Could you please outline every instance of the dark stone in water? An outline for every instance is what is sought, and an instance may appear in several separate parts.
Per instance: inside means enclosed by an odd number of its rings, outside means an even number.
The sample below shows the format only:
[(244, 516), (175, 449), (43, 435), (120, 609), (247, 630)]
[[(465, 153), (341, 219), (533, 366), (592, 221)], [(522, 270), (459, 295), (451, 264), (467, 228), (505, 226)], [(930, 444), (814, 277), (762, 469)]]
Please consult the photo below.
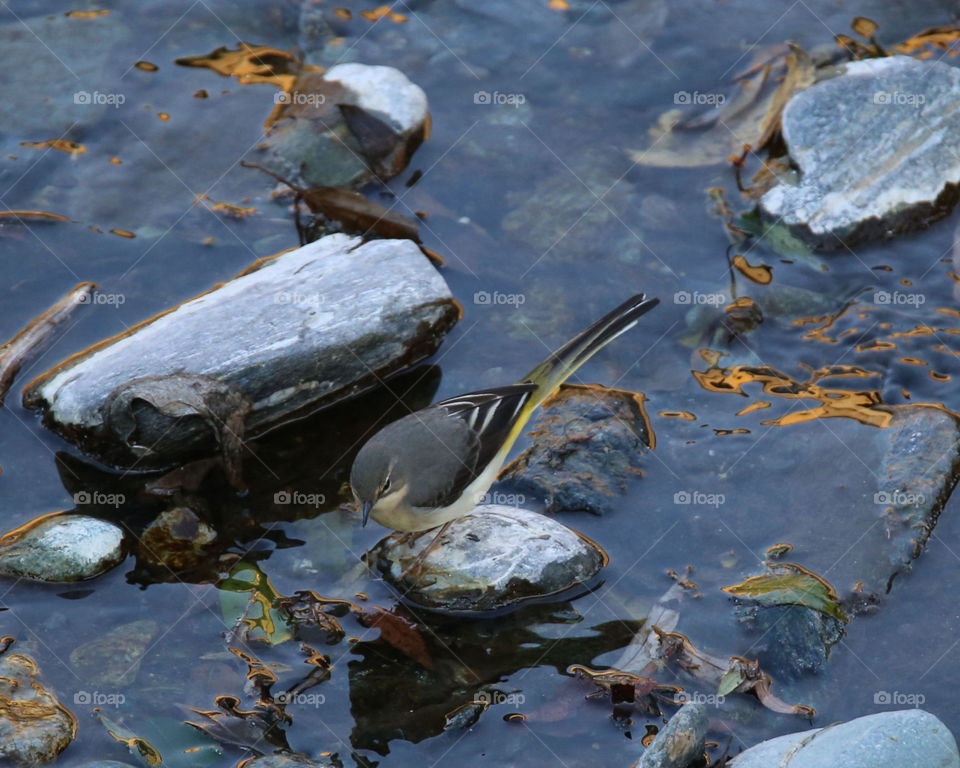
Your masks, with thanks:
[(534, 443), (506, 468), (491, 493), (523, 494), (529, 501), (541, 499), (547, 512), (568, 511), (587, 511), (597, 514), (609, 511), (611, 500), (624, 490), (629, 479), (639, 474), (643, 455), (653, 441), (641, 394), (596, 386), (564, 385), (557, 394), (544, 402), (533, 431)]

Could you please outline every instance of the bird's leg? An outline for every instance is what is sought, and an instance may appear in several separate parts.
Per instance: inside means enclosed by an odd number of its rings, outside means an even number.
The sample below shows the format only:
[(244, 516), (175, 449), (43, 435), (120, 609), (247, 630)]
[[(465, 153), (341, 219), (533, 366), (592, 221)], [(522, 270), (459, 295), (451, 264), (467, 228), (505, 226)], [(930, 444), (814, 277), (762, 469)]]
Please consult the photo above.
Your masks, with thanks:
[[(437, 532), (423, 550), (415, 557), (413, 563), (404, 569), (399, 576), (400, 580), (404, 580), (409, 576), (413, 576), (414, 579), (419, 578), (423, 563), (428, 554), (434, 550), (437, 546), (441, 537), (453, 521), (448, 521), (441, 526)], [(418, 534), (423, 536), (424, 531)]]

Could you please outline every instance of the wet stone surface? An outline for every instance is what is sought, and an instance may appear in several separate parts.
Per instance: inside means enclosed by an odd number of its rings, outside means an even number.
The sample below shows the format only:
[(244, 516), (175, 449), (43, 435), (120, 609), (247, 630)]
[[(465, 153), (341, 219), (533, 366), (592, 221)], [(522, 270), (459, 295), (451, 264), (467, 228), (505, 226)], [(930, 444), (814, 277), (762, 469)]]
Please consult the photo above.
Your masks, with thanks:
[(271, 129), (258, 157), (263, 164), (280, 174), (308, 186), (353, 187), (376, 178), (389, 179), (404, 169), (410, 157), (425, 137), (428, 115), (426, 94), (400, 71), (391, 67), (348, 63), (338, 65), (323, 73), (306, 73), (299, 78), (278, 121)]
[(764, 211), (825, 247), (839, 247), (841, 243), (918, 227), (948, 213), (957, 199), (956, 185), (960, 182), (960, 161), (954, 147), (954, 137), (960, 127), (960, 71), (944, 63), (896, 56), (854, 62), (840, 66), (838, 76), (821, 82), (793, 97), (783, 113), (783, 135), (801, 174), (798, 184), (781, 183), (761, 198)]
[(919, 709), (874, 714), (831, 726), (785, 735), (762, 743), (734, 757), (730, 768), (767, 768), (789, 761), (790, 768), (873, 768), (877, 766), (910, 766), (914, 768), (956, 768), (960, 763), (955, 740), (944, 724), (932, 714)]
[(162, 465), (219, 442), (224, 454), (240, 452), (236, 440), (246, 432), (265, 427), (307, 407), (328, 404), (377, 383), (377, 379), (431, 355), (460, 314), (445, 282), (411, 241), (387, 240), (365, 243), (343, 235), (332, 235), (260, 264), (231, 281), (148, 321), (130, 334), (112, 338), (85, 354), (71, 358), (33, 382), (24, 402), (44, 411), (45, 423), (95, 455), (117, 464)]
[(60, 702), (55, 695), (43, 686), (37, 664), (30, 656), (9, 651), (0, 657), (0, 756), (6, 764), (32, 766), (51, 761), (70, 744), (76, 734), (76, 719)]
[(428, 531), (410, 542), (399, 541), (396, 535), (384, 538), (367, 557), (407, 599), (425, 607), (452, 612), (479, 613), (504, 609), (530, 600), (559, 595), (592, 579), (605, 563), (605, 556), (597, 546), (554, 520), (522, 508), (491, 505), (477, 507), (473, 513), (452, 523), (423, 561), (420, 570), (413, 569), (402, 579), (402, 574), (434, 538), (435, 531)]
[(123, 531), (116, 525), (99, 519), (82, 515), (56, 515), (41, 518), (6, 534), (0, 540), (0, 573), (8, 576), (54, 582), (74, 582), (93, 578), (113, 568), (123, 560)]
[(705, 706), (701, 703), (687, 703), (675, 713), (636, 763), (634, 768), (686, 768), (703, 755), (709, 723)]
[(608, 511), (613, 500), (622, 493), (631, 479), (639, 476), (644, 454), (651, 442), (650, 427), (643, 407), (644, 395), (637, 393), (599, 387), (590, 387), (566, 384), (555, 395), (542, 404), (532, 430), (533, 444), (504, 469), (491, 492), (523, 494), (529, 504), (535, 500), (543, 503), (547, 512), (570, 511), (587, 511), (598, 514)]

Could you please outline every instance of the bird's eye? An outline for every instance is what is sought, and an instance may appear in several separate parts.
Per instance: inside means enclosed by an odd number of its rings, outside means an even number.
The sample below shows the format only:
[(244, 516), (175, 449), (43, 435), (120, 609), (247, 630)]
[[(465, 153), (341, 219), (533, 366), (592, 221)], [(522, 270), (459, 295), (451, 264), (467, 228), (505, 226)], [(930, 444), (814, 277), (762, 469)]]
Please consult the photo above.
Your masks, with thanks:
[(389, 477), (384, 481), (381, 492), (384, 493), (390, 490), (391, 481)]

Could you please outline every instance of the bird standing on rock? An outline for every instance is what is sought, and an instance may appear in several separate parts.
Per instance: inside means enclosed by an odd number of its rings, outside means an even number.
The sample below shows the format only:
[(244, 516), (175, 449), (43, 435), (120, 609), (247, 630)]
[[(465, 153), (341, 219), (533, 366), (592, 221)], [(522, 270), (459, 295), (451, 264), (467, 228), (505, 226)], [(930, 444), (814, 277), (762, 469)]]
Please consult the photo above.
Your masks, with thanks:
[(576, 336), (515, 384), (458, 395), (412, 413), (382, 428), (361, 448), (352, 465), (350, 483), (365, 526), (369, 517), (389, 528), (403, 532), (420, 532), (444, 525), (471, 512), (492, 485), (513, 444), (534, 410), (597, 351), (637, 324), (639, 318), (660, 302), (638, 293)]

